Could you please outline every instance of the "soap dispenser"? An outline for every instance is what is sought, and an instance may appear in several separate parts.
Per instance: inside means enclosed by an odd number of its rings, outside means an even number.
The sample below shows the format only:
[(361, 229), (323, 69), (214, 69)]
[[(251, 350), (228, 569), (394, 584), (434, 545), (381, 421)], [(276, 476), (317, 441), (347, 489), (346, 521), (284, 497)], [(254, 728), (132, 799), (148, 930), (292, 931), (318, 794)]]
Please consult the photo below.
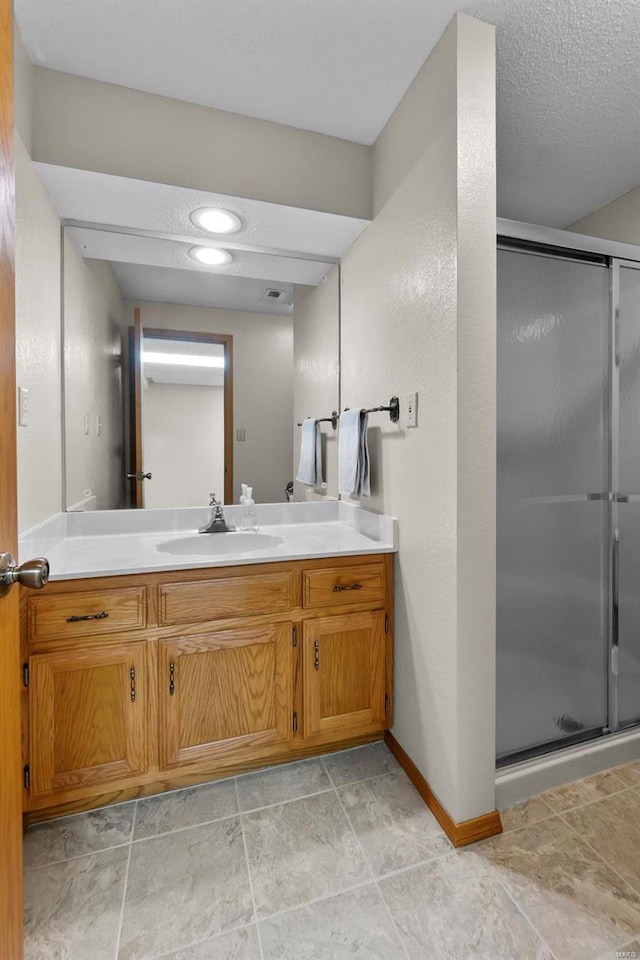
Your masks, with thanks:
[(247, 485), (243, 513), (241, 521), (241, 531), (253, 531), (258, 530), (258, 525), (257, 516), (255, 508), (255, 503), (253, 499), (253, 488)]

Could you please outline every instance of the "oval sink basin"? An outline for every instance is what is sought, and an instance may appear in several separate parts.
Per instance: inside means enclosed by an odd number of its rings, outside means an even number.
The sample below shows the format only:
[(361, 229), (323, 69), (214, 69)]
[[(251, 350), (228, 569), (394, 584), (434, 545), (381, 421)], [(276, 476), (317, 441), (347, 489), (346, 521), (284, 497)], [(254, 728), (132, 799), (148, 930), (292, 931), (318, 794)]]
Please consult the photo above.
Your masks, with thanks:
[(285, 542), (283, 537), (256, 532), (233, 532), (231, 533), (200, 534), (169, 540), (156, 546), (156, 550), (164, 553), (187, 556), (215, 556), (248, 554), (271, 549)]

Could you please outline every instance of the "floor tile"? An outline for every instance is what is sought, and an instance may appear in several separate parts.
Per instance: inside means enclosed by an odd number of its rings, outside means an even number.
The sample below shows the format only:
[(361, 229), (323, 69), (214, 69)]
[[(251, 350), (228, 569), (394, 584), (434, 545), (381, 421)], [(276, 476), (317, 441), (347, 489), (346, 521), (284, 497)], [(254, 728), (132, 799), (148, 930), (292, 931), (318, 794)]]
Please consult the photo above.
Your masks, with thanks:
[(499, 878), (557, 957), (578, 958), (596, 957), (635, 936), (640, 930), (640, 896), (556, 816), (532, 826), (491, 839), (462, 854), (463, 858), (477, 858), (491, 874)]
[(129, 848), (122, 847), (29, 871), (25, 875), (25, 960), (113, 960), (117, 941)]
[(612, 771), (628, 785), (640, 785), (640, 761), (634, 761), (632, 762), (616, 768)]
[(99, 809), (69, 817), (62, 818), (33, 826), (26, 833), (24, 839), (24, 864), (26, 869), (95, 852), (126, 843), (130, 841), (134, 809), (134, 804), (128, 803)]
[(453, 854), (379, 881), (380, 887), (411, 960), (463, 960), (467, 958), (496, 960), (554, 960), (550, 951), (542, 942), (522, 915), (497, 879), (488, 875), (477, 862)]
[(545, 801), (542, 797), (539, 796), (522, 802), (501, 811), (501, 819), (504, 832), (530, 825), (554, 814), (553, 810)]
[(601, 956), (598, 960), (638, 960), (640, 957), (640, 940), (635, 940), (624, 945)]
[(398, 870), (451, 851), (452, 847), (434, 817), (404, 773), (400, 772), (341, 787), (338, 792), (375, 876)]
[(562, 812), (577, 806), (592, 802), (625, 789), (628, 784), (613, 771), (606, 771), (573, 783), (566, 784), (546, 792), (542, 795), (545, 802), (556, 812)]
[(602, 858), (624, 877), (640, 892), (640, 790), (632, 789), (590, 805), (563, 814), (563, 819), (600, 854)]
[(375, 885), (371, 884), (295, 910), (261, 922), (260, 929), (264, 960), (400, 960), (404, 955), (386, 908)]
[(309, 759), (242, 776), (237, 779), (238, 794), (241, 812), (247, 811), (331, 789), (332, 785), (319, 759)]
[(234, 780), (225, 780), (168, 793), (138, 801), (135, 820), (134, 839), (153, 836), (180, 828), (193, 826), (228, 817), (237, 813), (237, 802)]
[(121, 960), (141, 960), (171, 951), (249, 923), (252, 919), (252, 902), (239, 818), (230, 819), (133, 843), (127, 888), (120, 953)]
[(257, 911), (261, 917), (304, 904), (310, 900), (331, 895), (370, 878), (371, 874), (365, 862), (356, 839), (335, 793), (330, 792), (242, 815)]
[(324, 756), (323, 760), (328, 773), (336, 787), (395, 771), (400, 769), (399, 765), (383, 741), (378, 741), (371, 744)]
[(260, 953), (257, 934), (255, 926), (251, 925), (242, 929), (227, 933), (166, 955), (162, 960), (260, 960)]

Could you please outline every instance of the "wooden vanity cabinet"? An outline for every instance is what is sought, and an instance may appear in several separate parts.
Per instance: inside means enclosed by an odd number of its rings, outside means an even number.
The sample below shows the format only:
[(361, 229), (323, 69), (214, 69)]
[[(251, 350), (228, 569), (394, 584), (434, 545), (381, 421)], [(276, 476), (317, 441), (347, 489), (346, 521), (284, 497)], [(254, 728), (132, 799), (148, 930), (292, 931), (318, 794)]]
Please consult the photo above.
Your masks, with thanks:
[(21, 590), (21, 625), (23, 654), (25, 805), (27, 819), (32, 820), (171, 789), (377, 739), (391, 723), (393, 555), (352, 557), (51, 582), (41, 594)]
[(346, 736), (371, 732), (385, 728), (385, 613), (380, 610), (307, 620), (304, 624), (304, 734), (309, 739), (324, 735)]
[(292, 625), (285, 622), (219, 632), (214, 634), (159, 641), (158, 676), (160, 770), (167, 770), (186, 764), (240, 757), (258, 746), (287, 743), (292, 736)]
[(33, 798), (62, 795), (74, 789), (130, 779), (145, 772), (147, 765), (146, 645), (144, 641), (82, 650), (73, 649), (33, 655), (28, 661), (29, 703), (29, 769), (30, 793)]

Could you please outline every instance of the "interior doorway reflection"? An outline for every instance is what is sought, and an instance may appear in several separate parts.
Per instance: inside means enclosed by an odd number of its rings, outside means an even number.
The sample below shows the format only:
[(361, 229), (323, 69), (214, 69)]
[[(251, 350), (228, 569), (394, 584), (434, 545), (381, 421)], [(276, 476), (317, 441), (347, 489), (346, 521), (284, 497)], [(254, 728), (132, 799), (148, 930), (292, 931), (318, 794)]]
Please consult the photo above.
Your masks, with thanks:
[(233, 478), (233, 339), (230, 335), (144, 328), (139, 308), (135, 308), (134, 327), (129, 328), (130, 440), (130, 464), (127, 473), (131, 506), (152, 508), (206, 506), (212, 492), (226, 503), (232, 502)]

